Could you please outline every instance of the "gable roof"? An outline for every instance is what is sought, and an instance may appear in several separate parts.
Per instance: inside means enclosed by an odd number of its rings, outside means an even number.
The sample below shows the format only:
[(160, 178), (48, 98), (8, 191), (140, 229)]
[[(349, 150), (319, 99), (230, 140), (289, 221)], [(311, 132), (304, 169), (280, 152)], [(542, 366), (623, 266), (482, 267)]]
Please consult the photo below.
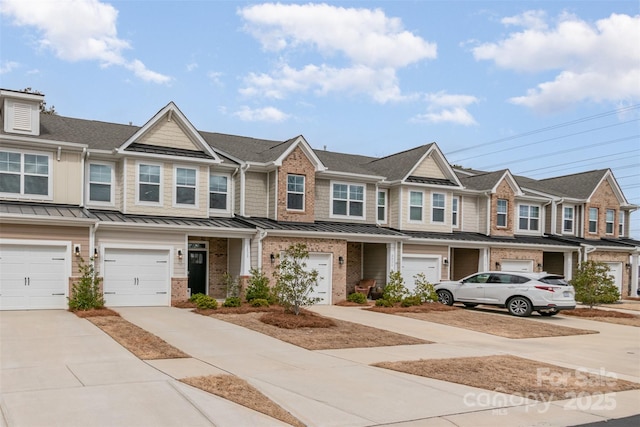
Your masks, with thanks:
[(422, 159), (430, 150), (434, 143), (430, 143), (384, 157), (376, 159), (367, 164), (367, 167), (381, 176), (386, 176), (388, 181), (399, 181), (407, 177), (411, 171), (416, 167), (416, 159)]

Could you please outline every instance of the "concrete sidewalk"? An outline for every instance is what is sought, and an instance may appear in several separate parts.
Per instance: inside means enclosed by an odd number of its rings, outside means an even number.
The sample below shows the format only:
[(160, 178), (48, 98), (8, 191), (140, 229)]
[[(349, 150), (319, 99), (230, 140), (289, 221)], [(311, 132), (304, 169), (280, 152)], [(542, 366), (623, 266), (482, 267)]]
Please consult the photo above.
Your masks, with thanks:
[(359, 349), (309, 351), (219, 320), (193, 314), (188, 310), (165, 307), (147, 308), (116, 308), (124, 318), (153, 333), (191, 355), (191, 359), (140, 361), (87, 321), (63, 311), (0, 313), (1, 377), (0, 426), (76, 425), (169, 426), (179, 425), (254, 426), (282, 425), (278, 421), (187, 386), (175, 380), (189, 376), (230, 373), (243, 378), (310, 426), (370, 426), (379, 425), (418, 426), (492, 426), (531, 425), (566, 426), (637, 414), (640, 392), (634, 391), (608, 395), (613, 404), (606, 406), (573, 401), (531, 402), (518, 397), (371, 367), (369, 363), (380, 361), (509, 353), (570, 367), (603, 368), (624, 378), (640, 382), (638, 329), (577, 319), (555, 318), (540, 320), (558, 322), (564, 325), (601, 330), (600, 334), (571, 337), (512, 340), (407, 318), (335, 306), (319, 306), (312, 309), (325, 315), (403, 333), (430, 340), (437, 344)]

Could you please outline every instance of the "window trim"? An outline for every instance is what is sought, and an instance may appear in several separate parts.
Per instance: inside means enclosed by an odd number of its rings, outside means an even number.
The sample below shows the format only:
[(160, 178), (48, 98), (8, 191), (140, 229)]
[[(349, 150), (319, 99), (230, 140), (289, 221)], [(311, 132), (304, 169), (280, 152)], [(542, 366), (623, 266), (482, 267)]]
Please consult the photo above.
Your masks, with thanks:
[(452, 198), (451, 221), (452, 228), (460, 228), (460, 222), (461, 218), (460, 214), (461, 208), (460, 210), (461, 204), (461, 197), (459, 196), (453, 196)]
[[(442, 225), (446, 224), (446, 193), (431, 192), (431, 216), (430, 220), (431, 224), (435, 224)], [(434, 200), (436, 196), (442, 196), (443, 200), (443, 206), (435, 206), (435, 200)], [(436, 221), (434, 218), (436, 209), (442, 211), (442, 221)]]
[[(507, 228), (508, 226), (508, 218), (509, 204), (509, 200), (507, 199), (503, 199), (499, 198), (497, 199), (496, 208), (496, 228)], [(500, 212), (500, 204), (501, 200), (505, 202), (505, 211), (504, 213)], [(499, 219), (501, 215), (504, 216), (504, 225), (500, 225), (499, 223)]]
[[(306, 176), (301, 174), (287, 173), (286, 190), (286, 200), (285, 205), (287, 211), (298, 212), (305, 212), (306, 208)], [(303, 188), (303, 192), (297, 192), (289, 191), (289, 177), (292, 176), (301, 177), (303, 180), (302, 184)], [(302, 194), (302, 208), (298, 209), (289, 207), (289, 194)]]
[[(230, 213), (231, 209), (231, 188), (232, 182), (230, 174), (210, 171), (208, 176), (207, 191), (207, 200), (208, 208), (209, 212), (214, 213)], [(216, 176), (225, 177), (227, 181), (227, 186), (225, 194), (226, 196), (226, 205), (224, 209), (212, 208), (210, 202), (210, 196), (212, 192), (210, 188), (210, 180), (211, 176)], [(220, 192), (215, 192), (218, 194), (223, 194)]]
[[(86, 199), (87, 205), (96, 206), (115, 206), (115, 163), (106, 161), (92, 161), (87, 162), (86, 171)], [(92, 182), (91, 179), (91, 165), (96, 165), (109, 166), (111, 170), (111, 175), (109, 184), (110, 186), (110, 202), (100, 201), (95, 201), (90, 199), (90, 191)], [(98, 184), (104, 184), (103, 182)]]
[(625, 222), (625, 218), (624, 211), (618, 211), (618, 237), (624, 237)]
[[(174, 164), (173, 167), (172, 197), (172, 206), (175, 207), (191, 209), (199, 209), (199, 167), (194, 167), (183, 165), (178, 164)], [(195, 170), (195, 183), (193, 187), (185, 185), (181, 185), (181, 187), (190, 188), (194, 189), (194, 204), (182, 203), (177, 202), (177, 192), (178, 188), (177, 177), (177, 173), (178, 169)]]
[[(137, 161), (135, 164), (135, 204), (138, 205), (159, 207), (163, 206), (164, 202), (164, 190), (163, 186), (164, 178), (164, 168), (162, 163), (143, 161)], [(159, 177), (159, 184), (158, 182), (159, 190), (159, 202), (143, 201), (140, 200), (140, 165), (151, 166), (156, 166), (160, 168)]]
[[(48, 152), (33, 151), (29, 150), (16, 149), (9, 147), (2, 147), (0, 151), (7, 153), (20, 154), (20, 172), (0, 172), (1, 173), (16, 174), (20, 176), (19, 193), (0, 192), (0, 197), (5, 197), (19, 199), (42, 200), (53, 200), (53, 154)], [(37, 194), (25, 193), (25, 162), (24, 159), (25, 155), (43, 156), (47, 157), (47, 194)], [(44, 176), (42, 175), (26, 174), (29, 176)]]
[[(598, 232), (598, 225), (599, 209), (596, 207), (590, 207), (588, 211), (588, 225), (587, 230), (589, 234), (597, 234)], [(594, 231), (591, 231), (591, 224), (594, 223), (595, 227)], [(591, 219), (591, 213), (594, 212), (595, 214), (595, 219)]]
[[(388, 201), (389, 194), (388, 189), (378, 189), (376, 193), (376, 222), (380, 224), (388, 224), (388, 211), (389, 199)], [(379, 210), (381, 207), (384, 211), (384, 215), (383, 219), (379, 219)], [(384, 194), (384, 205), (380, 205), (380, 193)]]
[[(416, 224), (419, 223), (424, 223), (424, 191), (409, 190), (408, 199), (408, 222)], [(412, 204), (411, 197), (413, 193), (420, 194), (421, 202), (420, 206)], [(419, 220), (411, 218), (411, 214), (412, 208), (417, 208), (420, 207), (420, 218)]]
[[(520, 203), (517, 207), (518, 211), (518, 215), (517, 230), (521, 232), (528, 233), (540, 233), (542, 224), (541, 225), (542, 217), (542, 210), (540, 205)], [(526, 217), (527, 221), (527, 227), (529, 228), (523, 229), (520, 225), (521, 219), (526, 218), (521, 215), (521, 207), (528, 207), (528, 213)], [(531, 208), (537, 208), (538, 212), (538, 217), (531, 217)], [(537, 229), (531, 229), (531, 220), (536, 218), (537, 222)]]
[[(566, 205), (562, 207), (562, 234), (571, 234), (571, 235), (575, 234), (576, 214), (576, 207), (573, 205)], [(565, 228), (565, 221), (571, 221), (571, 230)], [(566, 209), (570, 209), (572, 215), (570, 219), (567, 218), (566, 213)]]
[[(616, 212), (614, 209), (606, 209), (605, 214), (605, 234), (609, 235), (611, 236), (615, 234)], [(610, 213), (613, 215), (613, 219), (610, 221), (608, 220), (608, 216)], [(609, 232), (609, 225), (611, 229), (611, 232)]]
[[(357, 220), (366, 220), (366, 196), (367, 188), (366, 184), (338, 181), (330, 181), (330, 218)], [(347, 185), (347, 199), (334, 199), (334, 185)], [(334, 213), (334, 201), (337, 200), (346, 202), (346, 215)], [(362, 200), (351, 200), (351, 187), (361, 187), (363, 196)], [(362, 203), (362, 215), (350, 215), (350, 203)], [(377, 211), (376, 213), (376, 219), (377, 217)]]

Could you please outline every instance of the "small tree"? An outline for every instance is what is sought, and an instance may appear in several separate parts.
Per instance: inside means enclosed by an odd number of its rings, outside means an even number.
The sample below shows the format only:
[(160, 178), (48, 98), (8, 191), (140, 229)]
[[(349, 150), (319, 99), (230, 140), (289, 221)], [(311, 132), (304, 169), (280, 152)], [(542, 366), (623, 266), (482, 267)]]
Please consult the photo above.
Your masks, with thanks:
[(70, 311), (83, 311), (103, 308), (105, 303), (103, 295), (100, 288), (101, 279), (95, 275), (95, 271), (92, 258), (87, 265), (81, 256), (79, 262), (79, 271), (81, 275), (80, 280), (73, 284), (70, 297), (68, 299), (68, 303)]
[(255, 299), (260, 299), (269, 300), (271, 296), (271, 290), (269, 286), (269, 278), (261, 271), (257, 269), (253, 268), (250, 271), (250, 276), (248, 280), (248, 285), (246, 289), (246, 301), (250, 302)]
[(414, 276), (415, 283), (415, 287), (412, 295), (420, 299), (421, 303), (430, 302), (434, 302), (438, 301), (438, 297), (433, 285), (428, 281), (423, 273), (419, 273)]
[(621, 296), (612, 276), (609, 274), (610, 268), (604, 263), (592, 261), (587, 261), (580, 264), (578, 271), (576, 275), (571, 282), (575, 289), (576, 294), (575, 299), (592, 308), (595, 305), (616, 302)]
[(226, 297), (233, 297), (240, 298), (240, 287), (238, 282), (232, 275), (227, 272), (223, 273), (223, 281), (225, 285), (226, 291)]
[(405, 287), (404, 280), (400, 271), (392, 271), (389, 275), (389, 280), (386, 285), (383, 292), (383, 299), (393, 304), (397, 303), (403, 300), (409, 293), (408, 289)]
[(318, 270), (306, 271), (306, 260), (308, 259), (309, 253), (305, 244), (298, 243), (290, 246), (285, 250), (284, 254), (276, 268), (274, 275), (276, 278), (275, 293), (279, 301), (287, 311), (292, 311), (295, 315), (299, 315), (301, 307), (312, 305), (321, 299), (309, 296), (318, 283)]

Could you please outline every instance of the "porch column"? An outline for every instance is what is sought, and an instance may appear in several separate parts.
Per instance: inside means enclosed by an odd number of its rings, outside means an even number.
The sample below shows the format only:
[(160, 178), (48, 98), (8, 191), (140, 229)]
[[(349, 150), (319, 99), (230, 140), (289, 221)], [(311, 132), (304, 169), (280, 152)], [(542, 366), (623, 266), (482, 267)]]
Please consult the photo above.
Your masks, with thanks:
[(398, 253), (399, 249), (398, 246), (402, 244), (395, 243), (387, 243), (387, 259), (386, 278), (391, 271), (399, 271), (398, 262)]
[(251, 238), (243, 238), (242, 241), (241, 251), (240, 268), (240, 276), (246, 276), (250, 275), (251, 262), (250, 255), (250, 244)]
[(639, 296), (638, 293), (638, 281), (639, 269), (638, 271), (639, 265), (639, 254), (637, 249), (636, 252), (631, 255), (631, 287), (630, 285), (631, 293), (630, 297), (635, 297)]
[(569, 251), (568, 251), (564, 253), (564, 275), (566, 280), (568, 281), (572, 279), (573, 267), (573, 252)]

